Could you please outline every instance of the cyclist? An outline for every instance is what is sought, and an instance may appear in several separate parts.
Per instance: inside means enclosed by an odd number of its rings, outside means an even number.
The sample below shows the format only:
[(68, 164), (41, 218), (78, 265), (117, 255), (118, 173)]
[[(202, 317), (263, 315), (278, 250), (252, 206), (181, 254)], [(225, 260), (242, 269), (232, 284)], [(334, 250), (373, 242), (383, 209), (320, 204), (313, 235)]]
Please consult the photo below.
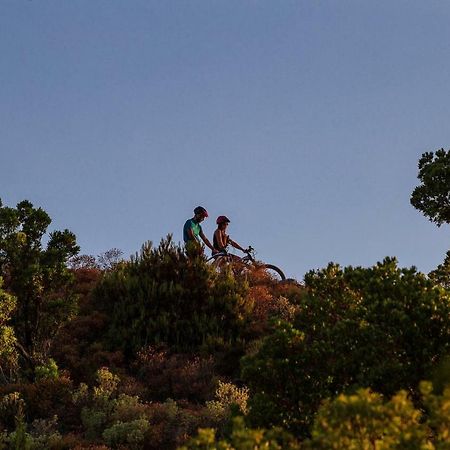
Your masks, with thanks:
[(183, 238), (187, 247), (192, 243), (196, 244), (200, 244), (199, 237), (201, 238), (205, 245), (213, 251), (214, 251), (214, 248), (203, 232), (200, 224), (208, 215), (207, 210), (201, 206), (199, 206), (194, 209), (194, 214), (193, 218), (187, 220), (184, 225), (183, 230)]
[(214, 233), (213, 238), (213, 247), (214, 245), (213, 255), (221, 252), (227, 253), (227, 246), (230, 245), (235, 248), (240, 250), (245, 253), (248, 252), (229, 237), (226, 232), (227, 227), (230, 221), (226, 216), (219, 216), (216, 221), (216, 223), (218, 226)]

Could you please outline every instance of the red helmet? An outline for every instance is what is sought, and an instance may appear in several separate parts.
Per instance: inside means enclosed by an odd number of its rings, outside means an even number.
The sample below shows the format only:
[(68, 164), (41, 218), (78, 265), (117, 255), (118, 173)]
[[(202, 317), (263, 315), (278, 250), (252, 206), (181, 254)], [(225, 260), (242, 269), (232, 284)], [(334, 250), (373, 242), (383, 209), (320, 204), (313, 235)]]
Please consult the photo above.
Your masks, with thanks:
[(218, 225), (224, 223), (230, 223), (230, 220), (225, 216), (219, 216), (216, 220), (216, 222)]
[(207, 216), (208, 218), (208, 213), (206, 209), (201, 206), (199, 206), (194, 209), (194, 214), (196, 215), (200, 215), (206, 218)]

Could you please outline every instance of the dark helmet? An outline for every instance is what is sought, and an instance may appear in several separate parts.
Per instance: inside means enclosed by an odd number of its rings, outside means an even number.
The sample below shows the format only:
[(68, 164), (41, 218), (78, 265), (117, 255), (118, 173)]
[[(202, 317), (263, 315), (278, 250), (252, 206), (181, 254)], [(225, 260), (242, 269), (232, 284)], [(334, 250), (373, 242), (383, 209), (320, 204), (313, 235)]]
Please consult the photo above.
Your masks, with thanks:
[(216, 223), (219, 225), (225, 223), (230, 223), (230, 220), (225, 216), (220, 216), (216, 219)]
[(208, 213), (206, 209), (201, 206), (199, 206), (194, 209), (194, 214), (196, 215), (200, 215), (204, 217), (208, 217)]

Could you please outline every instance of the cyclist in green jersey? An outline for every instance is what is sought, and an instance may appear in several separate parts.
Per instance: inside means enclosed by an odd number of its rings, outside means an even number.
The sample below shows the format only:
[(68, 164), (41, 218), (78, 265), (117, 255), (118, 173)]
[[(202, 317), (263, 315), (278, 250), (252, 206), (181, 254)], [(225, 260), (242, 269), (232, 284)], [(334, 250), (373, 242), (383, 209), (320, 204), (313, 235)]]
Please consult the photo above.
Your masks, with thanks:
[(200, 206), (199, 206), (194, 209), (194, 217), (186, 221), (183, 228), (183, 238), (186, 245), (188, 245), (191, 243), (196, 243), (200, 244), (199, 237), (203, 241), (205, 245), (213, 251), (214, 251), (214, 248), (208, 239), (203, 233), (202, 228), (200, 224), (208, 215), (206, 209)]

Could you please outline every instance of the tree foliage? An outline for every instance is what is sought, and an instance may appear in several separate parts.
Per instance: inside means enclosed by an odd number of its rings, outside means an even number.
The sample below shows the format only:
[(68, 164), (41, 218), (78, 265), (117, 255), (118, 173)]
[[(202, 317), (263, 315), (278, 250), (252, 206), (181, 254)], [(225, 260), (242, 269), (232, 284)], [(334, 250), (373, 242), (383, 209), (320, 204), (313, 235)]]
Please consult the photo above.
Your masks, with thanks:
[(444, 223), (450, 223), (450, 150), (446, 151), (442, 148), (435, 153), (431, 152), (424, 153), (420, 159), (418, 164), (419, 170), (418, 177), (421, 183), (413, 190), (410, 201), (412, 205), (438, 226), (440, 226)]
[(346, 449), (350, 450), (369, 449), (373, 448), (382, 450), (386, 449), (433, 449), (430, 440), (430, 429), (422, 420), (422, 414), (408, 397), (406, 391), (401, 391), (394, 395), (387, 403), (380, 394), (372, 392), (368, 389), (359, 389), (356, 393), (347, 395), (341, 394), (333, 399), (326, 400), (319, 410), (314, 422), (311, 439), (305, 442), (303, 446), (306, 449)]
[(42, 208), (34, 208), (29, 201), (23, 200), (14, 208), (3, 206), (0, 200), (0, 274), (5, 278), (5, 288), (17, 298), (17, 307), (14, 313), (13, 322), (19, 346), (30, 362), (34, 362), (45, 359), (52, 338), (61, 324), (67, 320), (74, 308), (75, 300), (68, 288), (71, 280), (71, 276), (66, 266), (67, 260), (78, 252), (75, 235), (68, 230), (50, 232), (45, 248), (43, 244), (47, 229), (51, 222), (49, 215)]
[(228, 439), (221, 439), (216, 436), (216, 431), (210, 428), (200, 429), (197, 436), (190, 439), (187, 444), (179, 448), (179, 450), (278, 450), (300, 450), (300, 443), (289, 433), (280, 428), (264, 429), (251, 429), (246, 427), (242, 417), (237, 417), (233, 419), (233, 425), (231, 434)]
[(121, 348), (134, 353), (146, 345), (164, 343), (179, 349), (191, 350), (203, 345), (225, 344), (234, 342), (239, 338), (240, 332), (245, 324), (252, 307), (245, 297), (246, 286), (228, 273), (217, 274), (207, 263), (203, 256), (188, 256), (183, 248), (176, 246), (169, 235), (156, 249), (150, 242), (144, 245), (141, 252), (128, 262), (120, 264), (113, 271), (106, 273), (96, 289), (96, 302), (110, 314), (110, 323), (108, 338), (112, 347)]
[(442, 358), (450, 348), (450, 295), (414, 269), (398, 269), (395, 259), (387, 259), (371, 268), (348, 267), (343, 270), (337, 265), (331, 264), (325, 269), (311, 272), (305, 277), (306, 293), (293, 324), (280, 322), (276, 330), (264, 340), (259, 352), (243, 360), (243, 376), (254, 394), (250, 402), (250, 417), (257, 426), (283, 425), (305, 434), (321, 402), (346, 390), (358, 387), (369, 387), (385, 395), (391, 395), (402, 388), (416, 394), (418, 383), (427, 376), (438, 360)]
[(438, 265), (438, 267), (434, 270), (429, 273), (429, 277), (436, 283), (439, 284), (448, 290), (450, 290), (450, 251), (448, 251), (444, 260), (442, 264)]
[(18, 368), (18, 356), (16, 346), (16, 338), (14, 330), (10, 324), (12, 314), (16, 307), (16, 299), (11, 295), (3, 291), (2, 287), (3, 283), (3, 280), (0, 276), (0, 379), (2, 382), (11, 381)]

